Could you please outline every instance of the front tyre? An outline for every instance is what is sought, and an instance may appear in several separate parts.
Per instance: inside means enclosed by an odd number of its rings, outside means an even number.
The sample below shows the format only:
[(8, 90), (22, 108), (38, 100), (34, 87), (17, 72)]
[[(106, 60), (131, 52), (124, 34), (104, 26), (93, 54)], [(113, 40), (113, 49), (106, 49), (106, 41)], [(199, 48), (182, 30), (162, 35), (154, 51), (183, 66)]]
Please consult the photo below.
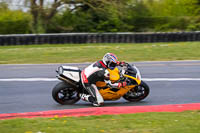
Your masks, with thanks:
[(53, 89), (52, 92), (52, 96), (54, 100), (60, 104), (64, 105), (68, 105), (73, 104), (80, 100), (80, 96), (79, 98), (77, 90), (70, 85), (64, 82), (62, 82), (58, 83)]
[(123, 96), (123, 98), (127, 100), (127, 101), (134, 102), (140, 101), (147, 97), (149, 94), (150, 90), (148, 85), (143, 81), (142, 80), (140, 85), (135, 87), (135, 88), (132, 89)]

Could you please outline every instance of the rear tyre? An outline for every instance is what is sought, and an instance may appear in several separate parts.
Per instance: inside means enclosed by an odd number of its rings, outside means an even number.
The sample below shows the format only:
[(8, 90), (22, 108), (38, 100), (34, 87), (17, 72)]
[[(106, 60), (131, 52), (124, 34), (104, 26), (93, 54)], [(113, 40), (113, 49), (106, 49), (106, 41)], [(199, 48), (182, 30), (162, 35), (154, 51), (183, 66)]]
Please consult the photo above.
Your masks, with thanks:
[(52, 92), (52, 96), (55, 101), (60, 104), (65, 105), (70, 105), (75, 103), (80, 100), (79, 94), (75, 88), (74, 88), (70, 85), (64, 82), (62, 82), (58, 83), (53, 89)]
[(127, 101), (134, 102), (140, 101), (144, 99), (149, 95), (150, 91), (149, 86), (143, 81), (141, 81), (141, 84), (132, 89), (123, 96), (123, 98), (127, 100)]

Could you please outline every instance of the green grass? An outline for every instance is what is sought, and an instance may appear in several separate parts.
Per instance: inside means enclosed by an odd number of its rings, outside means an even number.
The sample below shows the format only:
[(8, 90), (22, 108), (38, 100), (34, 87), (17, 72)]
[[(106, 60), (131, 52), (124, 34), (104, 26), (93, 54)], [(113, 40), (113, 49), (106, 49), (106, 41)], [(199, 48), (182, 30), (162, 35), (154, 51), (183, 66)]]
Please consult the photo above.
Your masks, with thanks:
[(178, 43), (156, 43), (134, 44), (63, 44), (51, 45), (47, 44), (43, 45), (34, 45), (12, 46), (0, 46), (0, 64), (13, 64), (36, 63), (67, 63), (88, 62), (92, 62), (101, 59), (106, 52), (111, 52), (116, 54), (120, 60), (129, 61), (127, 62), (136, 61), (153, 61), (184, 60), (200, 60), (200, 42), (182, 42)]
[(186, 112), (172, 113), (167, 112), (157, 113), (141, 113), (137, 114), (117, 115), (90, 116), (86, 117), (64, 117), (60, 118), (56, 117), (52, 118), (42, 118), (26, 119), (22, 119), (0, 120), (0, 133), (40, 133), (38, 132), (46, 133), (196, 133), (200, 132), (200, 111), (184, 111)]

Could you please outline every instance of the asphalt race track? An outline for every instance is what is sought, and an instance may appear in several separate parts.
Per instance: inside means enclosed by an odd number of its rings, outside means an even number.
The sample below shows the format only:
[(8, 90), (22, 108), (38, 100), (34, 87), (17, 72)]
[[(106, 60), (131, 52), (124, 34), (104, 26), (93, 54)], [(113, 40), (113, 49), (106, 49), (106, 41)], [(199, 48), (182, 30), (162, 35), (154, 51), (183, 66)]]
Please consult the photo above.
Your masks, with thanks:
[[(76, 104), (72, 105), (60, 105), (55, 102), (52, 98), (51, 94), (52, 88), (60, 81), (56, 81), (56, 74), (55, 69), (62, 64), (51, 64), (39, 65), (41, 64), (33, 65), (30, 64), (26, 65), (0, 65), (0, 113), (11, 113), (32, 112), (52, 110), (70, 109), (79, 108), (84, 108), (91, 107), (91, 104), (81, 101)], [(196, 103), (200, 103), (200, 61), (173, 61), (169, 62), (139, 62), (133, 63), (140, 69), (143, 79), (147, 82), (150, 87), (151, 91), (149, 96), (144, 100), (140, 102), (134, 103), (129, 103), (122, 99), (115, 101), (110, 101), (106, 102), (104, 106), (135, 106), (154, 105), (175, 104)], [(66, 64), (64, 65), (77, 66), (83, 68), (89, 64), (85, 63), (86, 64)]]

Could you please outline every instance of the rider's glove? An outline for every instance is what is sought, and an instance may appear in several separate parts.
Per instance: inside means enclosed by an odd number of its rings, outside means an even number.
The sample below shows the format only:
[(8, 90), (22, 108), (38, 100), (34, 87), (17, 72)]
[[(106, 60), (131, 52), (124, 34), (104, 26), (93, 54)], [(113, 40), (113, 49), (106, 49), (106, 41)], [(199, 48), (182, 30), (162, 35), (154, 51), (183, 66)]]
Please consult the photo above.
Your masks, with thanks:
[(125, 87), (127, 84), (127, 82), (120, 82), (122, 83), (118, 83), (118, 88), (123, 87)]
[(132, 84), (130, 80), (126, 80), (127, 85), (131, 85)]
[(118, 61), (117, 64), (120, 66), (125, 66), (126, 64), (126, 63), (122, 61), (123, 62)]

